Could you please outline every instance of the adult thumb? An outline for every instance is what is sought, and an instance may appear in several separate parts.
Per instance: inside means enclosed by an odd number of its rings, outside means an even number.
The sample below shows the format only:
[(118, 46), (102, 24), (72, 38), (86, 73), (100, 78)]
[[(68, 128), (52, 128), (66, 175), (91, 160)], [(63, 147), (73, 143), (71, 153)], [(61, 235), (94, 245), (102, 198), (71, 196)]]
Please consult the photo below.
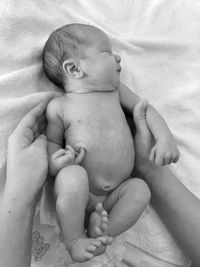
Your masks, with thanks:
[(148, 126), (146, 120), (146, 113), (148, 102), (148, 101), (144, 99), (137, 103), (135, 107), (133, 112), (133, 116), (136, 128), (136, 132), (145, 132), (149, 131), (148, 128)]
[(34, 143), (34, 145), (46, 150), (47, 148), (47, 139), (45, 135), (44, 134), (40, 134), (34, 142), (33, 145)]

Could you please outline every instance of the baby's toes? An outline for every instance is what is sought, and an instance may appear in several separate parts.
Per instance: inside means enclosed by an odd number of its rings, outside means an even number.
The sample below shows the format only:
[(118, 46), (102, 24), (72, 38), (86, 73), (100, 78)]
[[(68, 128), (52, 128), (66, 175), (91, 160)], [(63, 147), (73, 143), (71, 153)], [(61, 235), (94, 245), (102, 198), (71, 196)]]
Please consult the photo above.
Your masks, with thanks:
[(92, 243), (92, 245), (96, 247), (97, 248), (101, 246), (102, 244), (103, 243), (99, 240), (95, 239), (94, 240)]
[(98, 202), (95, 208), (96, 212), (98, 212), (99, 214), (103, 214), (101, 213), (105, 210), (104, 209), (101, 202)]
[(106, 210), (103, 210), (102, 212), (102, 216), (103, 218), (107, 218), (108, 216), (108, 214)]
[(108, 236), (100, 236), (102, 237), (98, 237), (97, 239), (99, 242), (100, 240), (103, 245), (108, 245), (109, 240), (110, 240)]
[(93, 253), (97, 248), (97, 246), (90, 244), (89, 246), (88, 244), (87, 251), (88, 252), (92, 252)]
[(94, 230), (97, 236), (102, 236), (103, 234), (102, 230), (97, 226), (95, 226)]
[(103, 223), (102, 226), (102, 230), (104, 234), (107, 234), (108, 230), (108, 224), (107, 223)]
[(104, 210), (102, 213), (102, 225), (101, 229), (102, 227), (102, 232), (105, 233), (107, 233), (108, 229), (108, 215), (107, 211)]
[(94, 254), (89, 252), (85, 252), (84, 255), (85, 260), (89, 260), (93, 258), (94, 256)]
[(108, 233), (108, 222), (103, 222), (102, 225), (102, 232), (107, 235)]

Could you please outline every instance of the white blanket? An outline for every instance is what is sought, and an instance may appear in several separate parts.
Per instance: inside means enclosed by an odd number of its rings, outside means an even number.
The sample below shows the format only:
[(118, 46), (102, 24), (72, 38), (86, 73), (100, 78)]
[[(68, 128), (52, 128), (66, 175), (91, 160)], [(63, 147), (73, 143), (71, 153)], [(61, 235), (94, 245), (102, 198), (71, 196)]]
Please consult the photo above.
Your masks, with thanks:
[[(41, 55), (44, 44), (51, 32), (62, 25), (75, 22), (91, 24), (100, 28), (108, 34), (112, 41), (114, 50), (122, 56), (122, 67), (121, 80), (132, 90), (142, 97), (148, 98), (150, 103), (162, 114), (174, 134), (181, 153), (181, 158), (178, 164), (171, 166), (172, 170), (185, 185), (200, 198), (200, 166), (199, 162), (200, 156), (200, 63), (200, 1), (178, 0), (174, 1), (162, 0), (123, 0), (101, 0), (37, 0), (0, 0), (0, 137), (0, 181), (2, 190), (5, 179), (5, 163), (7, 138), (23, 115), (32, 107), (47, 96), (51, 91), (56, 89), (46, 78), (42, 70)], [(119, 260), (128, 250), (133, 254), (133, 263), (137, 257), (139, 267), (139, 257), (142, 261), (148, 254), (159, 261), (149, 266), (163, 266), (168, 263), (184, 266), (188, 266), (188, 261), (152, 208), (150, 207), (132, 229), (116, 239), (114, 243), (103, 256), (98, 257), (91, 262), (90, 266), (119, 266)], [(70, 263), (70, 259), (59, 240), (57, 234), (52, 229), (40, 226), (37, 219), (34, 230), (33, 266), (56, 266), (61, 267), (66, 266)], [(143, 251), (143, 255), (136, 253), (136, 249)]]

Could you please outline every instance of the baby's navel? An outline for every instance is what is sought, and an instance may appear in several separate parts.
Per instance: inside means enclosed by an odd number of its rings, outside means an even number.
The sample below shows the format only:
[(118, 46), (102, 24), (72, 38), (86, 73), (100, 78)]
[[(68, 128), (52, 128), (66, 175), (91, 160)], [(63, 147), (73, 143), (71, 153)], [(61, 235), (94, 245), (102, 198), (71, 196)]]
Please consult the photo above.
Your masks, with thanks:
[(110, 191), (112, 189), (111, 186), (112, 185), (103, 185), (103, 190), (106, 191)]

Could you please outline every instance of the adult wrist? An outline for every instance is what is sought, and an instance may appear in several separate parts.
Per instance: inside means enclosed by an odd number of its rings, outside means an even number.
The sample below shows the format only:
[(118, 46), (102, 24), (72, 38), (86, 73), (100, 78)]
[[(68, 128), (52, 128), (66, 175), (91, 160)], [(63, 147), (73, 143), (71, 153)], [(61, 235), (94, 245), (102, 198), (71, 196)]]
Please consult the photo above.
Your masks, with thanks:
[(151, 163), (147, 165), (144, 165), (138, 170), (139, 176), (140, 177), (150, 186), (151, 185), (156, 185), (158, 183), (162, 182), (163, 178), (164, 175), (163, 175), (166, 169), (166, 167), (160, 166), (158, 166), (152, 163)]
[(9, 192), (4, 192), (2, 198), (1, 197), (1, 202), (2, 206), (6, 212), (10, 213), (13, 212), (17, 215), (21, 216), (26, 213), (28, 212), (30, 214), (34, 213), (35, 211), (36, 206), (37, 202), (30, 199), (19, 196), (17, 197), (8, 193)]
[(145, 180), (150, 189), (150, 190), (152, 193), (152, 200), (155, 199), (156, 201), (164, 198), (167, 198), (167, 196), (171, 190), (171, 182), (168, 181), (172, 179), (174, 180), (174, 177), (167, 166), (157, 166), (154, 168), (150, 169), (147, 175)]

